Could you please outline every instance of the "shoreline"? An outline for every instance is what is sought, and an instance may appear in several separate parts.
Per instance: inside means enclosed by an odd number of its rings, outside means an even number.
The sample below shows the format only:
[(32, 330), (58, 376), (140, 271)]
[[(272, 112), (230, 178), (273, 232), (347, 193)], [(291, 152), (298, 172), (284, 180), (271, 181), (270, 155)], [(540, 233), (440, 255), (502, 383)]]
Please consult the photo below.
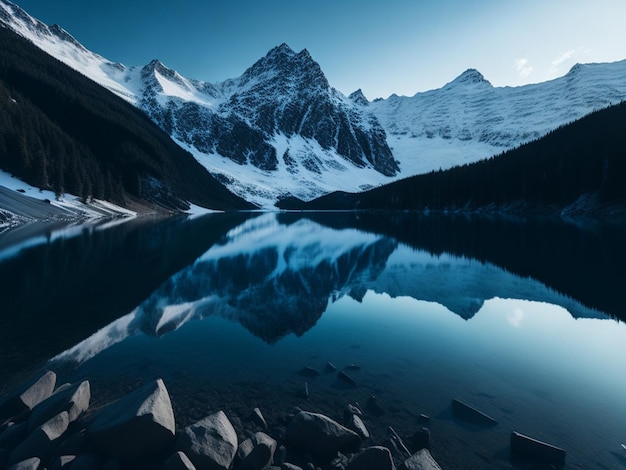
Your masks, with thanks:
[[(385, 414), (393, 404), (380, 404), (373, 395), (361, 404), (344, 397), (338, 401), (321, 403), (306, 395), (307, 386), (293, 394), (292, 398), (256, 400), (251, 396), (223, 395), (217, 390), (207, 390), (206, 394), (181, 402), (176, 400), (176, 383), (171, 390), (160, 378), (114, 386), (118, 390), (101, 390), (97, 384), (85, 378), (59, 386), (55, 373), (49, 371), (40, 373), (10, 394), (0, 399), (0, 467), (37, 457), (39, 466), (18, 468), (68, 468), (59, 463), (89, 462), (91, 468), (144, 468), (151, 469), (192, 468), (219, 468), (206, 464), (205, 459), (228, 459), (225, 469), (318, 470), (365, 470), (410, 469), (435, 470), (459, 468), (565, 468), (566, 451), (513, 431), (501, 437), (511, 444), (508, 452), (492, 462), (486, 460), (477, 466), (475, 457), (483, 449), (473, 448), (474, 455), (449, 454), (444, 450), (449, 436), (441, 433), (436, 423), (444, 417), (421, 414), (413, 417), (410, 432), (395, 413)], [(500, 424), (479, 410), (458, 400), (452, 400), (448, 419), (453, 419), (468, 433), (482, 432)], [(216, 449), (223, 453), (223, 440), (201, 443), (204, 450), (198, 451), (195, 445), (185, 444), (186, 435), (216, 434), (211, 424), (219, 420), (218, 429), (230, 428), (231, 455), (215, 456)], [(55, 438), (30, 450), (26, 443), (44, 424), (42, 417), (64, 421)], [(261, 453), (266, 456), (263, 463), (246, 461), (247, 457)], [(102, 431), (103, 423), (113, 423), (114, 432)], [(74, 419), (56, 418), (62, 413), (69, 414)], [(166, 438), (162, 439), (162, 431), (155, 428), (167, 427)], [(180, 462), (193, 462), (196, 466), (179, 466)], [(18, 395), (29, 405), (15, 403)]]

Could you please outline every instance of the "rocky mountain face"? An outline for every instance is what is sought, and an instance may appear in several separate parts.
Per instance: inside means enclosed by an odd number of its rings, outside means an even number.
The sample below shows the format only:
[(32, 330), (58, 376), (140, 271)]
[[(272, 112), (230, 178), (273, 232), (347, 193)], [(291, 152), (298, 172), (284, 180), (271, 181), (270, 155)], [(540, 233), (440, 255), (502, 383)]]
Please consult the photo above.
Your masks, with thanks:
[[(204, 83), (187, 81), (156, 60), (142, 69), (141, 74), (144, 84), (140, 105), (157, 122), (179, 140), (206, 154), (218, 154), (242, 165), (249, 164), (261, 170), (274, 171), (283, 163), (291, 174), (298, 174), (299, 166), (311, 172), (320, 173), (323, 167), (316, 155), (304, 153), (290, 145), (279, 153), (276, 142), (280, 135), (288, 140), (295, 136), (316, 143), (325, 151), (331, 152), (353, 164), (357, 168), (370, 167), (387, 176), (394, 176), (399, 169), (386, 143), (386, 134), (374, 116), (354, 108), (352, 103), (331, 87), (319, 66), (306, 50), (296, 53), (284, 44), (275, 48), (236, 79), (214, 86)], [(201, 102), (167, 94), (163, 81), (174, 83), (190, 92), (208, 97), (211, 102)]]
[(237, 194), (263, 207), (271, 207), (282, 197), (293, 196), (307, 200), (335, 190), (357, 192), (401, 178), (485, 159), (544, 135), (595, 110), (626, 99), (626, 61), (609, 64), (579, 64), (563, 77), (542, 83), (517, 87), (493, 87), (478, 70), (470, 69), (441, 88), (406, 97), (394, 95), (369, 102), (360, 90), (346, 97), (330, 85), (319, 66), (306, 50), (295, 52), (284, 44), (273, 49), (237, 78), (214, 84), (186, 78), (155, 59), (145, 66), (128, 67), (110, 61), (86, 49), (59, 26), (46, 26), (6, 0), (0, 0), (0, 23), (24, 36), (55, 57), (142, 109), (210, 172)]

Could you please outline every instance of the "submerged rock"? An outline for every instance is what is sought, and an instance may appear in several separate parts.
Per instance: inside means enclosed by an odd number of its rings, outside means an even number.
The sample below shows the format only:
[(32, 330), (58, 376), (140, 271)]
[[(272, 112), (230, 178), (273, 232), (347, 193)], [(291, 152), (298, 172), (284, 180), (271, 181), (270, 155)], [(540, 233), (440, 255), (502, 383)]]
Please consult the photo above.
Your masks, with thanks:
[(552, 465), (560, 466), (564, 465), (566, 454), (565, 450), (555, 446), (532, 438), (516, 432), (511, 433), (510, 445), (512, 457), (525, 459)]
[(184, 452), (196, 467), (211, 469), (226, 469), (230, 468), (238, 448), (238, 439), (234, 428), (223, 411), (219, 411), (184, 429), (177, 440), (177, 449)]
[(456, 399), (455, 398), (452, 402), (453, 415), (457, 418), (470, 423), (486, 427), (494, 426), (498, 424), (496, 420), (486, 414), (471, 406)]
[(92, 443), (105, 455), (125, 461), (131, 460), (163, 450), (163, 447), (174, 440), (175, 426), (174, 416), (168, 392), (162, 380), (158, 379), (100, 410), (88, 428), (87, 434)]
[(296, 447), (307, 450), (318, 456), (330, 456), (341, 450), (349, 450), (353, 451), (359, 448), (361, 440), (355, 432), (345, 427), (328, 417), (321, 414), (303, 411), (294, 416), (287, 428), (287, 438), (290, 443)]

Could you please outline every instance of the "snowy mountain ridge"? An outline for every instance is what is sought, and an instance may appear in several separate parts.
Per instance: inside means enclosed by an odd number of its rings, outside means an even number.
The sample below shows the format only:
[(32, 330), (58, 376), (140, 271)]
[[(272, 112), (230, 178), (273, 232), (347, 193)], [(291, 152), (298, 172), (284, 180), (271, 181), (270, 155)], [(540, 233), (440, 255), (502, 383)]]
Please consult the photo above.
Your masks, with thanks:
[(592, 111), (626, 99), (626, 60), (609, 64), (576, 65), (563, 77), (534, 85), (496, 88), (477, 70), (469, 69), (441, 88), (406, 97), (394, 95), (370, 102), (359, 89), (348, 97), (331, 87), (319, 65), (305, 49), (296, 53), (285, 44), (275, 47), (238, 77), (214, 84), (184, 77), (156, 59), (144, 66), (127, 66), (110, 61), (86, 49), (68, 33), (56, 25), (47, 26), (6, 0), (0, 0), (0, 23), (28, 39), (40, 48), (144, 111), (180, 145), (191, 152), (205, 168), (237, 194), (262, 207), (271, 207), (281, 197), (291, 195), (307, 200), (335, 190), (357, 192), (401, 178), (484, 159), (542, 136), (559, 126), (580, 118)]

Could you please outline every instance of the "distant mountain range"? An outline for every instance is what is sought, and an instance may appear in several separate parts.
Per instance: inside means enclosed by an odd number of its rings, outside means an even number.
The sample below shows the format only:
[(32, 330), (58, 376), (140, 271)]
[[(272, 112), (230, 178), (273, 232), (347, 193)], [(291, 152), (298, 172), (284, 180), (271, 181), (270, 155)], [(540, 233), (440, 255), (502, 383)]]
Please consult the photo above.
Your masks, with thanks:
[(306, 200), (337, 190), (356, 192), (406, 177), (482, 160), (541, 137), (560, 126), (578, 119), (591, 112), (626, 99), (626, 60), (609, 64), (577, 64), (565, 76), (548, 82), (518, 87), (495, 88), (476, 70), (468, 70), (442, 88), (406, 97), (393, 95), (386, 99), (367, 100), (360, 90), (346, 96), (331, 87), (319, 66), (305, 50), (297, 53), (284, 44), (273, 49), (237, 78), (214, 84), (186, 78), (156, 60), (144, 66), (126, 66), (108, 60), (86, 49), (61, 27), (44, 25), (7, 0), (0, 0), (0, 22), (47, 52), (142, 110), (180, 145), (191, 152), (202, 165), (236, 194), (260, 206), (271, 207), (280, 199), (291, 196)]

